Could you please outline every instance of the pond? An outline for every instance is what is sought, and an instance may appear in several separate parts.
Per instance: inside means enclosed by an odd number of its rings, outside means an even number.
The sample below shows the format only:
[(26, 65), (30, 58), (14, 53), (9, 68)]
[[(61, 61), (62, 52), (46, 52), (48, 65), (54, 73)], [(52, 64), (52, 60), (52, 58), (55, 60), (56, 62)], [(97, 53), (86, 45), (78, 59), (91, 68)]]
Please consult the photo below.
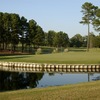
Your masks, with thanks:
[(98, 78), (100, 75), (100, 74), (96, 74), (95, 72), (95, 74), (89, 73), (90, 74), (86, 73), (83, 74), (79, 73), (67, 73), (59, 74), (61, 73), (57, 73), (53, 74), (49, 75), (51, 74), (44, 74), (43, 78), (40, 80), (38, 85), (37, 86), (37, 87), (41, 87), (54, 86), (62, 85), (69, 84), (74, 84), (83, 82), (87, 82), (95, 80), (99, 80), (100, 78)]
[(100, 79), (100, 74), (98, 73), (81, 73), (83, 74), (79, 73), (24, 73), (12, 72), (8, 72), (0, 71), (0, 91), (18, 90), (19, 89), (35, 88), (38, 88), (52, 86), (56, 86), (68, 84), (74, 84), (78, 83), (91, 81), (98, 80)]

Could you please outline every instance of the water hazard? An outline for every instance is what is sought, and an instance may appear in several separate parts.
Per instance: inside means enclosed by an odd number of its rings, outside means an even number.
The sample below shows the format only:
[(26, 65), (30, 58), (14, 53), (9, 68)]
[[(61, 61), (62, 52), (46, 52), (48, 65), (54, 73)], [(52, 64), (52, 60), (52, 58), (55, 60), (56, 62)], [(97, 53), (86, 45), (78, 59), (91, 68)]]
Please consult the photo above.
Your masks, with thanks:
[(35, 88), (45, 87), (52, 86), (56, 86), (68, 84), (74, 84), (82, 82), (85, 82), (99, 80), (100, 78), (100, 74), (98, 73), (81, 73), (83, 74), (79, 73), (29, 73), (9, 72), (0, 71), (0, 91), (18, 90), (19, 89)]

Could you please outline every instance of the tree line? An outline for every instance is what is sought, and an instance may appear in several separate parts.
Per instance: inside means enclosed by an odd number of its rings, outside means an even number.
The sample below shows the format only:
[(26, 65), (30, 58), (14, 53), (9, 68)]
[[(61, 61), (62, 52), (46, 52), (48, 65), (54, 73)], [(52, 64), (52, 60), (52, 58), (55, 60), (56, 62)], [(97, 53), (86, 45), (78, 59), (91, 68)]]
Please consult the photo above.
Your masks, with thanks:
[(10, 48), (11, 51), (15, 51), (17, 46), (20, 44), (22, 48), (22, 52), (23, 52), (25, 47), (29, 48), (29, 52), (31, 47), (36, 48), (38, 48), (40, 46), (53, 46), (58, 47), (62, 46), (66, 47), (68, 45), (68, 41), (69, 39), (67, 34), (61, 31), (59, 32), (52, 31), (48, 31), (47, 33), (43, 31), (43, 29), (38, 25), (36, 21), (32, 19), (28, 21), (27, 20), (24, 16), (20, 17), (18, 14), (10, 13), (6, 13), (0, 12), (0, 50), (6, 50)]
[(26, 21), (28, 20), (23, 16), (21, 18), (18, 14), (10, 13), (4, 13), (0, 12), (0, 49), (2, 50), (6, 50), (10, 47), (9, 46), (11, 47), (11, 51), (15, 51), (18, 44), (20, 43), (22, 47), (22, 52), (23, 52), (25, 45), (29, 47), (29, 49), (31, 45), (32, 45), (36, 46), (34, 45), (40, 46), (38, 45), (43, 45), (44, 41), (44, 36), (45, 38), (44, 32), (41, 27), (37, 24), (35, 20), (31, 19), (33, 20)]
[(43, 46), (58, 47), (69, 47), (67, 46), (76, 47), (86, 47), (87, 45), (88, 49), (90, 47), (100, 47), (100, 35), (96, 36), (91, 32), (90, 31), (89, 26), (91, 23), (96, 31), (100, 31), (100, 8), (90, 3), (86, 2), (82, 5), (82, 12), (84, 16), (83, 15), (82, 20), (80, 23), (88, 25), (88, 35), (86, 36), (81, 36), (81, 34), (77, 34), (71, 38), (69, 38), (68, 34), (62, 31), (56, 32), (53, 30), (49, 30), (48, 32), (44, 32), (42, 28), (38, 25), (36, 21), (32, 19), (28, 21), (24, 16), (21, 16), (21, 18), (18, 14), (12, 13), (6, 13), (0, 12), (0, 49), (1, 51), (5, 50), (9, 50), (12, 52), (16, 51), (16, 49), (20, 44), (21, 48), (21, 51), (24, 52), (24, 49), (27, 49), (27, 47), (30, 53), (32, 47), (35, 48), (39, 48), (39, 46)]
[[(82, 36), (81, 34), (77, 34), (75, 35), (69, 40), (70, 42), (70, 47), (87, 47), (87, 42), (88, 36)], [(90, 32), (89, 35), (89, 48), (100, 48), (100, 35), (97, 35), (97, 36), (92, 32)]]

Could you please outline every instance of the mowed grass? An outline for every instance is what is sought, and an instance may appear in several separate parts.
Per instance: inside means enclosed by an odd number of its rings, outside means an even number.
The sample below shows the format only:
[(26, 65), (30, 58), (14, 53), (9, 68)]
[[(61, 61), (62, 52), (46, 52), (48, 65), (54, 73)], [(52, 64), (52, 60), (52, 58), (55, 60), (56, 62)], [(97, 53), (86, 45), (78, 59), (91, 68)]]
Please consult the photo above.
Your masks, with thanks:
[(64, 53), (65, 52), (57, 53), (46, 54), (34, 55), (21, 55), (5, 56), (0, 56), (0, 61), (5, 61), (20, 62), (25, 62), (40, 63), (54, 63), (69, 64), (100, 64), (100, 49), (92, 49), (88, 52), (84, 51), (71, 51)]
[(0, 100), (100, 100), (100, 81), (96, 81), (96, 82), (83, 83), (71, 85), (59, 86), (52, 87), (42, 88), (37, 88), (25, 90), (12, 91), (8, 92), (1, 92), (0, 95)]

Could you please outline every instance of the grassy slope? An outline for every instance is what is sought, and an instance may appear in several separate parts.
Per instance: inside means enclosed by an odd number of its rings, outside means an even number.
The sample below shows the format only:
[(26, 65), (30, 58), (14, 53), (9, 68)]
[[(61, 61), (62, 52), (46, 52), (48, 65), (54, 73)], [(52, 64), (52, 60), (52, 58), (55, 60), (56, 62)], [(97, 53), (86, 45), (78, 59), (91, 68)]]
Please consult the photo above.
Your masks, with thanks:
[(71, 85), (59, 86), (44, 88), (40, 88), (25, 90), (12, 91), (8, 92), (4, 92), (0, 93), (0, 100), (100, 100), (100, 81), (96, 81), (98, 82), (94, 82), (84, 83)]
[(98, 50), (93, 50), (89, 52), (82, 52), (80, 51), (76, 52), (70, 51), (72, 52), (60, 53), (49, 54), (33, 55), (23, 55), (7, 56), (0, 56), (0, 61), (10, 61), (23, 62), (27, 62), (42, 63), (59, 63), (74, 64), (100, 64), (100, 49)]

